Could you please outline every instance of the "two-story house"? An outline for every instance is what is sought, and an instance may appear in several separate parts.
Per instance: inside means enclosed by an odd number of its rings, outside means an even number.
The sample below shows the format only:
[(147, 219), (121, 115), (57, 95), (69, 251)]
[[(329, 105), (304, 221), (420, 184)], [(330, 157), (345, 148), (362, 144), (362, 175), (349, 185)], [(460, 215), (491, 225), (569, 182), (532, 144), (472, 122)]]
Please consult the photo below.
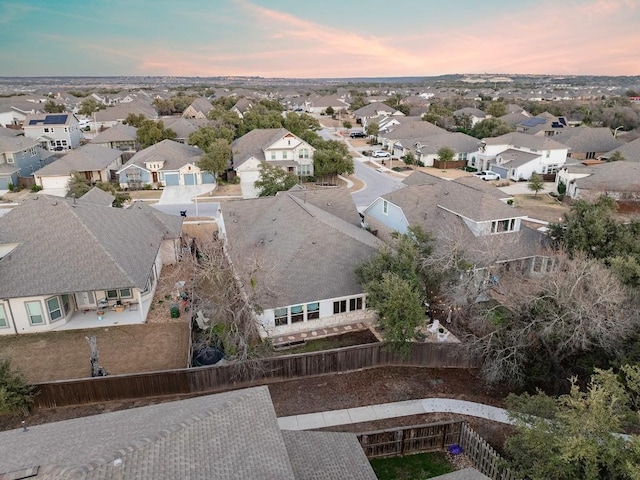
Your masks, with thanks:
[(244, 198), (252, 198), (258, 196), (253, 184), (260, 179), (260, 164), (265, 163), (279, 167), (284, 170), (300, 177), (314, 176), (313, 159), (315, 149), (309, 144), (284, 128), (275, 128), (271, 129), (254, 129), (232, 143), (233, 158), (232, 165), (240, 179)]
[(168, 186), (215, 184), (215, 178), (211, 173), (201, 170), (197, 165), (199, 160), (203, 153), (199, 148), (179, 143), (171, 140), (166, 139), (138, 152), (132, 157), (116, 172), (121, 188), (128, 189), (139, 189), (147, 185), (157, 188)]
[(89, 143), (97, 145), (107, 148), (119, 150), (125, 152), (135, 152), (137, 149), (137, 129), (132, 126), (119, 123), (97, 134)]
[(79, 125), (79, 121), (75, 115), (70, 113), (64, 113), (62, 114), (36, 114), (28, 115), (25, 120), (23, 126), (26, 137), (33, 139), (43, 148), (50, 151), (62, 151), (77, 148), (80, 144), (83, 135)]
[(49, 156), (46, 152), (41, 149), (35, 141), (29, 138), (19, 136), (13, 137), (0, 136), (0, 190), (8, 190), (10, 185), (17, 186), (19, 182), (19, 177), (26, 177), (31, 176), (34, 171), (44, 166)]
[(516, 132), (512, 132), (501, 136), (485, 138), (479, 143), (478, 150), (469, 156), (468, 165), (479, 170), (491, 170), (499, 174), (502, 178), (517, 181), (530, 179), (533, 173), (542, 174), (555, 174), (566, 163), (568, 147), (546, 136), (536, 136)]
[(213, 108), (211, 102), (207, 98), (201, 97), (195, 99), (185, 110), (182, 115), (182, 118), (193, 119), (206, 119), (208, 114)]
[(545, 239), (543, 234), (524, 225), (527, 215), (504, 202), (504, 195), (496, 189), (492, 194), (479, 178), (462, 181), (447, 181), (416, 170), (402, 182), (408, 186), (377, 198), (363, 212), (364, 225), (384, 241), (392, 243), (392, 232), (406, 233), (410, 226), (418, 225), (434, 236), (436, 248), (442, 251), (463, 251), (465, 260), (471, 263), (471, 268), (482, 278), (489, 274), (493, 266), (508, 264), (529, 273), (541, 273), (547, 268), (546, 257), (540, 257)]

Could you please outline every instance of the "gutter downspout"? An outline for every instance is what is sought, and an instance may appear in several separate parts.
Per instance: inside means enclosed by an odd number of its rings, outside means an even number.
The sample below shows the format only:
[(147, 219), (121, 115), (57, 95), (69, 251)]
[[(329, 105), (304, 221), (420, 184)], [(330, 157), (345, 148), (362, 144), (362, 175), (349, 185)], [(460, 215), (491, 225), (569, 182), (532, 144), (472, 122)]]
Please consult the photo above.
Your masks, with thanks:
[(6, 299), (5, 301), (9, 308), (9, 314), (11, 318), (12, 323), (14, 328), (14, 332), (17, 336), (18, 334), (17, 327), (15, 323), (15, 320), (13, 315), (11, 306), (10, 301), (10, 299)]

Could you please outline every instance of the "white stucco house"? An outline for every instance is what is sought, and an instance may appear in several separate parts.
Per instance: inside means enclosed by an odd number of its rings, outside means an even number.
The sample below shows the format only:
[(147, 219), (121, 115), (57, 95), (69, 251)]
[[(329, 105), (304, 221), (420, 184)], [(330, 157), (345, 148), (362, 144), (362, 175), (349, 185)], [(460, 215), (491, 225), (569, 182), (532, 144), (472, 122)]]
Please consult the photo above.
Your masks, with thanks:
[(243, 197), (252, 198), (258, 196), (253, 184), (260, 179), (260, 164), (265, 163), (277, 166), (295, 175), (302, 177), (313, 176), (313, 156), (316, 150), (309, 144), (284, 128), (274, 128), (272, 129), (254, 129), (232, 143), (233, 158), (232, 165), (241, 182)]
[[(39, 195), (22, 203), (0, 218), (0, 335), (11, 335), (78, 328), (102, 327), (106, 325), (145, 323), (162, 266), (177, 262), (181, 244), (182, 217), (164, 214), (140, 202), (127, 209), (121, 209), (92, 203), (83, 199), (75, 200)], [(34, 231), (47, 231), (42, 235), (34, 235)]]
[(529, 180), (533, 173), (542, 174), (552, 174), (557, 173), (567, 160), (568, 147), (548, 137), (541, 137), (517, 132), (513, 132), (497, 137), (484, 138), (479, 142), (477, 151), (468, 156), (468, 166), (481, 170), (491, 170), (499, 174), (502, 178), (514, 181)]

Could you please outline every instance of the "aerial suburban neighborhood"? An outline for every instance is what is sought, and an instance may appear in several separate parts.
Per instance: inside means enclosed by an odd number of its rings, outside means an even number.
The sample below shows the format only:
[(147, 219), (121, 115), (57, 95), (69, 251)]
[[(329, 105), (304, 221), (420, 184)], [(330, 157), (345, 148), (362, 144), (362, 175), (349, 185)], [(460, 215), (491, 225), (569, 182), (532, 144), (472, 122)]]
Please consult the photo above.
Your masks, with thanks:
[[(520, 43), (486, 57), (491, 74), (468, 57), (469, 70), (460, 66), (462, 51), (452, 44), (441, 44), (452, 53), (441, 68), (478, 73), (437, 74), (395, 33), (387, 38), (357, 32), (346, 38), (355, 46), (367, 44), (379, 67), (368, 66), (331, 38), (339, 31), (313, 6), (317, 21), (279, 7), (224, 1), (226, 10), (200, 12), (239, 42), (214, 54), (202, 44), (196, 55), (176, 44), (160, 55), (152, 42), (100, 44), (84, 39), (95, 60), (74, 46), (74, 67), (54, 43), (49, 47), (55, 68), (40, 54), (23, 64), (0, 52), (0, 133), (0, 479), (438, 479), (442, 480), (637, 479), (640, 466), (640, 74), (627, 57), (616, 57), (616, 70), (588, 69), (569, 44), (561, 55), (576, 55), (565, 73), (558, 65), (536, 64), (539, 55)], [(13, 29), (34, 18), (43, 23), (43, 38), (64, 40), (50, 29), (43, 4), (26, 8), (0, 4)], [(255, 31), (272, 23), (283, 32), (256, 42), (227, 27), (233, 13), (255, 19)], [(158, 6), (149, 23), (167, 29), (160, 11), (193, 22), (191, 36), (210, 25), (171, 6)], [(75, 0), (55, 14), (78, 26), (92, 12)], [(588, 2), (600, 15), (630, 31), (620, 8)], [(261, 44), (270, 49), (271, 65), (255, 54)], [(128, 12), (149, 36), (137, 5)], [(595, 15), (578, 10), (578, 18), (595, 27)], [(529, 75), (517, 60), (519, 50), (532, 64)], [(407, 65), (417, 65), (424, 74), (407, 76)], [(102, 41), (111, 37), (93, 20)], [(534, 13), (519, 9), (515, 20)]]

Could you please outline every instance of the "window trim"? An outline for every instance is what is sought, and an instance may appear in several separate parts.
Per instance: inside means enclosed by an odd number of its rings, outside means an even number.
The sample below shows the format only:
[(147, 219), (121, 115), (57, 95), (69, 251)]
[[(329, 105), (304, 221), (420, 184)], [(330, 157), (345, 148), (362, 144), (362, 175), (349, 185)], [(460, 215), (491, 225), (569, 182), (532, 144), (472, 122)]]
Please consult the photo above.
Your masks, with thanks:
[[(40, 300), (36, 300), (30, 301), (25, 302), (25, 307), (29, 321), (29, 325), (36, 326), (45, 325), (46, 323), (43, 310), (42, 305)], [(33, 316), (29, 306), (33, 304), (37, 304), (39, 310), (39, 314)], [(39, 322), (33, 322), (33, 317), (38, 315), (42, 320)]]
[(389, 203), (388, 201), (383, 199), (383, 213), (384, 215), (388, 215), (388, 207)]
[(7, 328), (9, 328), (8, 317), (7, 319), (6, 311), (4, 307), (4, 304), (0, 304), (0, 329)]
[(274, 324), (276, 327), (280, 326), (284, 326), (289, 324), (288, 315), (288, 307), (283, 307), (285, 308), (278, 308), (274, 309)]
[[(44, 300), (47, 306), (47, 313), (49, 317), (50, 322), (53, 323), (60, 320), (64, 318), (64, 309), (63, 311), (61, 300), (59, 296), (53, 296)], [(49, 302), (54, 301), (57, 303), (57, 308), (52, 309)], [(54, 312), (57, 312), (58, 316), (54, 317)]]

